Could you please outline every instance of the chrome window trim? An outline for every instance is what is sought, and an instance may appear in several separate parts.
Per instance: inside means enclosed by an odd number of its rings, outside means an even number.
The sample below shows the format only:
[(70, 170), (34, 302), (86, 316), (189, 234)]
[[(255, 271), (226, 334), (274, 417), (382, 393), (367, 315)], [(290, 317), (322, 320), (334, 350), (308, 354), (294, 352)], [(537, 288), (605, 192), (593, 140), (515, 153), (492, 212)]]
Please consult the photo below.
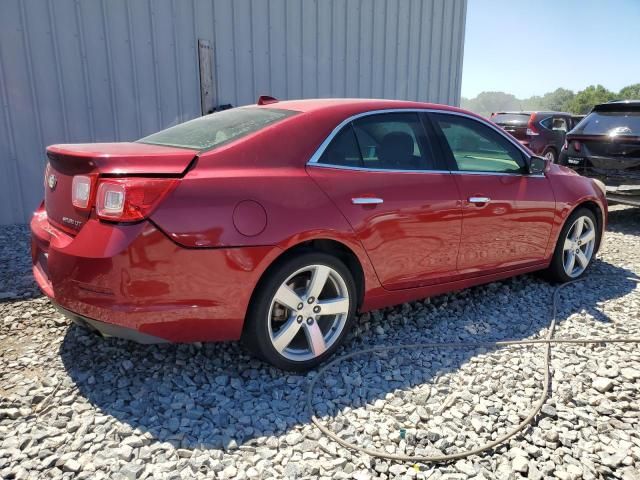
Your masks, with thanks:
[(450, 171), (451, 174), (458, 175), (463, 175), (461, 174), (470, 175), (480, 175), (503, 176), (513, 176), (517, 177), (538, 178), (543, 178), (546, 176), (543, 174), (526, 174), (506, 172), (496, 172), (472, 171), (460, 170)]
[(383, 169), (376, 169), (364, 167), (352, 167), (330, 164), (321, 164), (317, 162), (333, 139), (340, 131), (344, 127), (353, 121), (363, 117), (380, 114), (389, 113), (436, 113), (460, 116), (476, 121), (492, 129), (517, 148), (528, 160), (531, 156), (518, 141), (514, 139), (498, 126), (485, 119), (476, 117), (463, 112), (451, 111), (439, 109), (398, 108), (393, 109), (373, 110), (353, 115), (344, 120), (336, 126), (315, 151), (306, 164), (308, 166), (339, 169), (384, 172), (407, 173), (444, 173), (465, 174), (519, 176), (528, 177), (544, 177), (544, 174), (526, 174), (495, 172), (483, 172), (456, 170), (405, 170)]
[(426, 173), (449, 174), (453, 172), (449, 170), (434, 170), (412, 169), (413, 170), (405, 169), (387, 169), (381, 168), (359, 167), (347, 166), (328, 164), (319, 164), (321, 163), (310, 164), (306, 164), (318, 168), (328, 168), (344, 170), (364, 171), (371, 172), (382, 172), (405, 173)]

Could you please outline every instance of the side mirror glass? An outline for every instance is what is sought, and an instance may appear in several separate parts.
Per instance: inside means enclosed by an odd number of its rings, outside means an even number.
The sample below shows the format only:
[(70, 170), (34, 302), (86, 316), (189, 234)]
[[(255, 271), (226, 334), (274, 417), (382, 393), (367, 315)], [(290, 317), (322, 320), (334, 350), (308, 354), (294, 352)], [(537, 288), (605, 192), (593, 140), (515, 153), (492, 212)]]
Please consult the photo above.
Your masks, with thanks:
[(530, 174), (542, 174), (546, 169), (548, 165), (549, 160), (539, 156), (530, 156), (528, 163), (528, 170)]

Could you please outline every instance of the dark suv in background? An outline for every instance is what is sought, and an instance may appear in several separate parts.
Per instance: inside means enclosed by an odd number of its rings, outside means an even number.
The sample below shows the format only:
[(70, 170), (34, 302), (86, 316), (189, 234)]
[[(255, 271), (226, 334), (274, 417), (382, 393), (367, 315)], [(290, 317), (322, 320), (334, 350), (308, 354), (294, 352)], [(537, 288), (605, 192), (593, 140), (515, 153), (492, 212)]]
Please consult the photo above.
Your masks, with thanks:
[(640, 100), (625, 100), (596, 105), (588, 115), (568, 134), (559, 159), (560, 164), (568, 166), (583, 175), (598, 179), (606, 185), (608, 200), (640, 207)]
[(492, 114), (490, 118), (493, 122), (515, 137), (521, 143), (527, 147), (537, 155), (541, 155), (555, 163), (564, 143), (566, 134), (575, 125), (570, 113), (549, 111), (547, 112), (497, 112)]

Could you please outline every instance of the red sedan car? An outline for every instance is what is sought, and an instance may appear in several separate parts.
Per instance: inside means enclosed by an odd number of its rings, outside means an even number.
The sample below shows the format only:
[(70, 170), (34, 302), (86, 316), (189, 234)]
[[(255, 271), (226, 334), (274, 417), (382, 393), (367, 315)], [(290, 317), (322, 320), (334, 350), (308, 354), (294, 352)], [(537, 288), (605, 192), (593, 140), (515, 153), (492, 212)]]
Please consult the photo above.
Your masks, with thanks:
[(198, 342), (242, 339), (256, 354), (280, 368), (301, 370), (315, 366), (334, 352), (350, 328), (357, 313), (542, 269), (557, 282), (581, 277), (598, 249), (608, 216), (602, 184), (529, 154), (517, 141), (483, 118), (453, 107), (404, 101), (335, 99), (288, 101), (261, 98), (257, 105), (223, 111), (181, 124), (131, 143), (60, 145), (48, 147), (44, 202), (31, 219), (33, 272), (42, 290), (74, 320), (105, 335), (123, 337), (142, 342)]

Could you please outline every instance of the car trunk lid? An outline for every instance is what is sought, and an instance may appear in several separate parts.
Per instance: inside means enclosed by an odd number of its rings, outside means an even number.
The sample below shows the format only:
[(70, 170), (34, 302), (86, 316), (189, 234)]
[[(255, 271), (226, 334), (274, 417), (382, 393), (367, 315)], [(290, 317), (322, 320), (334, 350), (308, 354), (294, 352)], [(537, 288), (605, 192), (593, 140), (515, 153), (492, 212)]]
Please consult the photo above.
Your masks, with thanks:
[(96, 187), (95, 180), (100, 176), (180, 176), (189, 166), (198, 153), (194, 150), (130, 142), (106, 143), (54, 145), (47, 148), (48, 163), (44, 178), (45, 198), (45, 208), (50, 221), (70, 234), (75, 235), (91, 215), (91, 209), (78, 209), (72, 203), (72, 188), (74, 175), (87, 175), (94, 181), (91, 192), (94, 196)]

